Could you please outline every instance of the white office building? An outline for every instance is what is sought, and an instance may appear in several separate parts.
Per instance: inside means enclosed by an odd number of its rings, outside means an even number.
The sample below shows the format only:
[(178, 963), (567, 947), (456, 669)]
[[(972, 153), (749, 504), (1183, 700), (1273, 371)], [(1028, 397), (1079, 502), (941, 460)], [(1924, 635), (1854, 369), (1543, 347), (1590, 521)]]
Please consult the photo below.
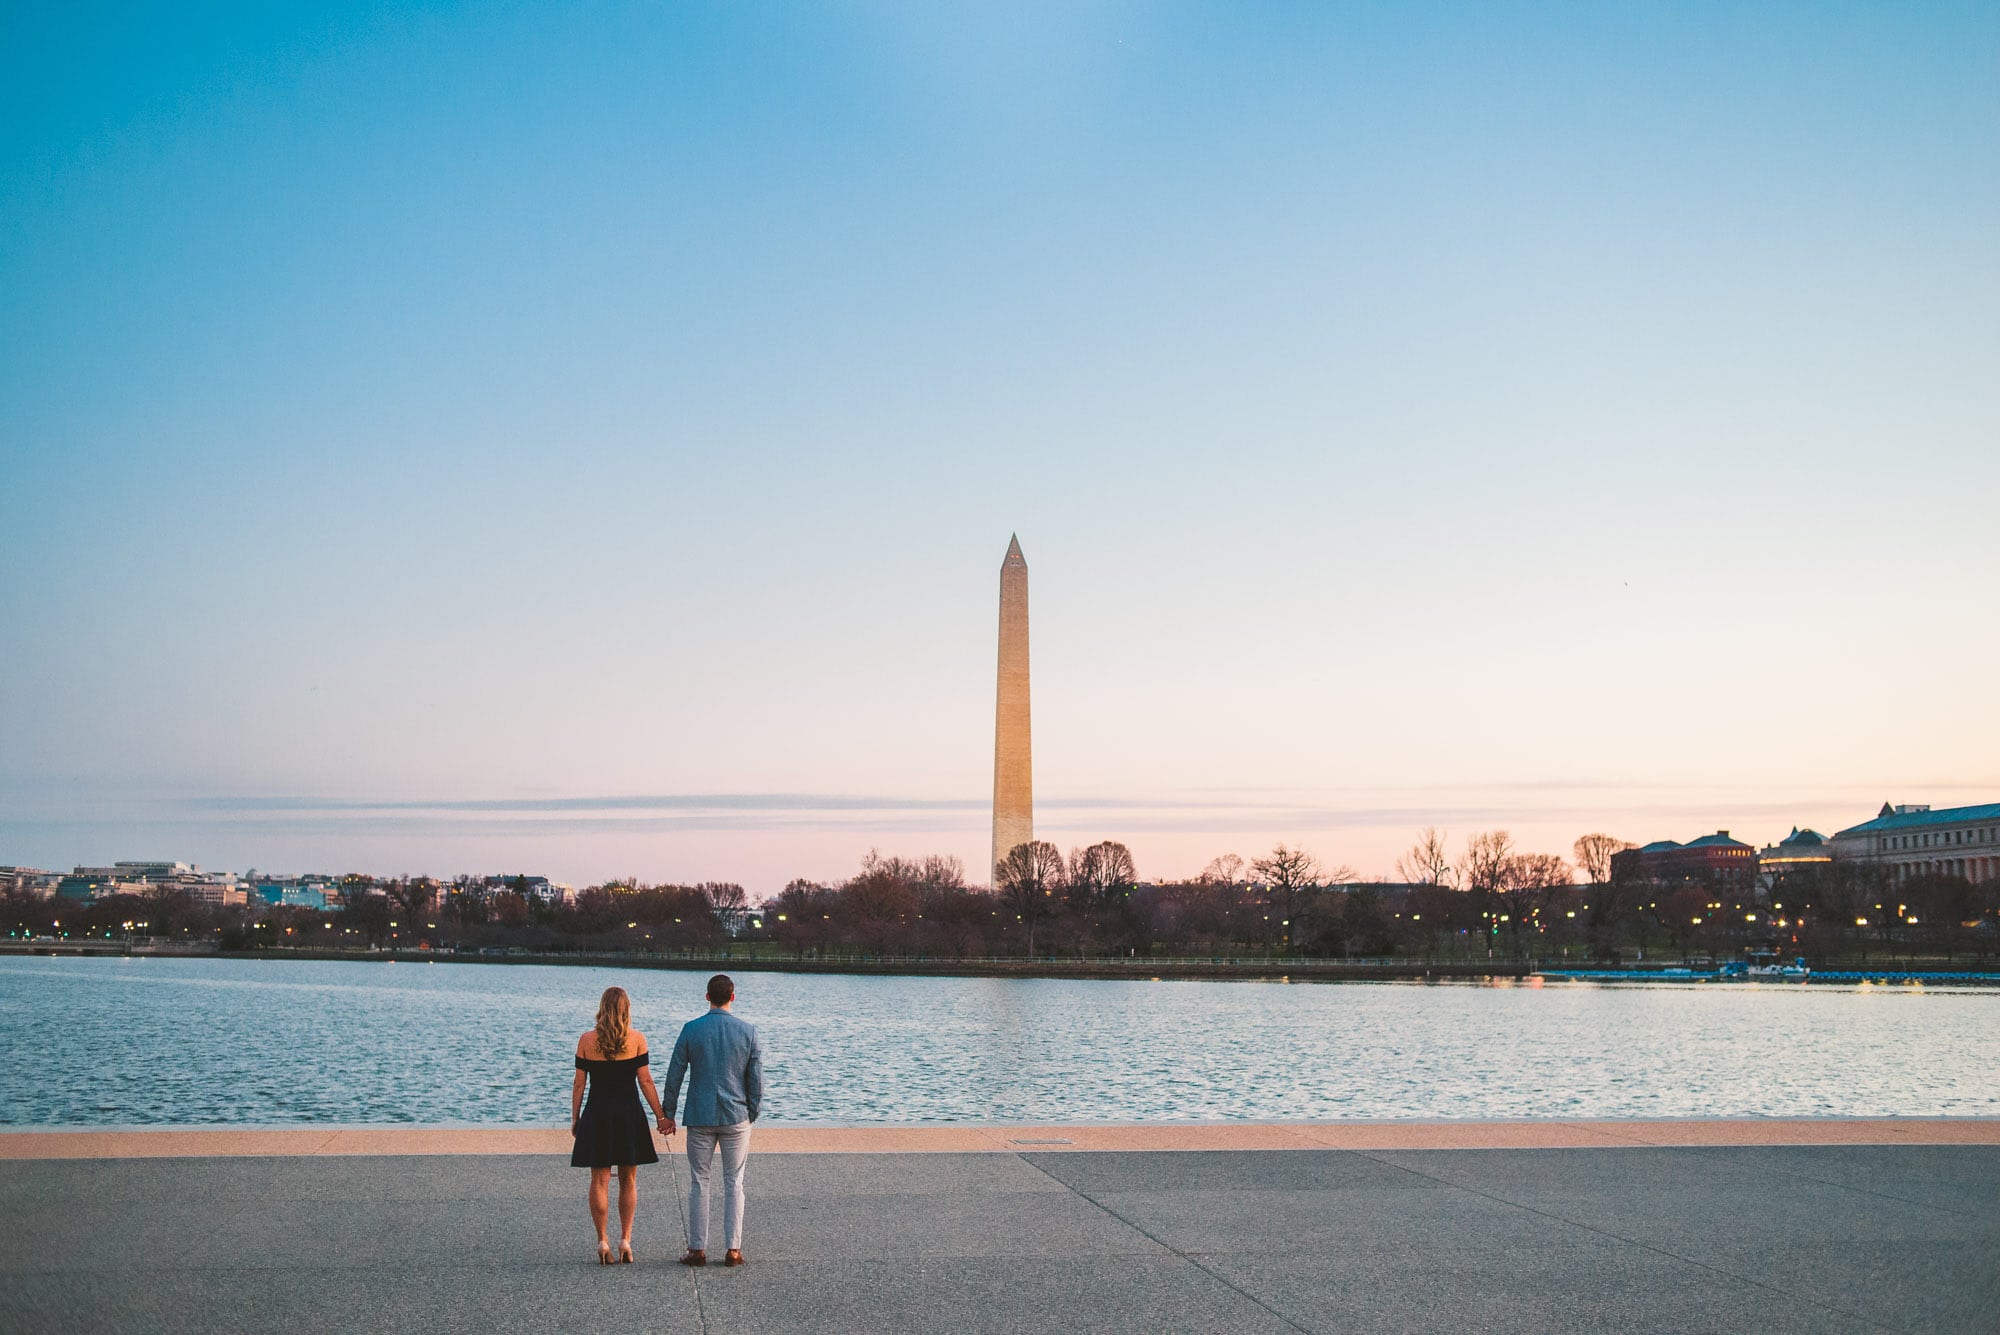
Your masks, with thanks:
[(1927, 805), (1884, 805), (1877, 818), (1834, 834), (1831, 849), (1835, 858), (1885, 866), (1894, 882), (1929, 874), (1962, 876), (1975, 884), (2000, 878), (2000, 803), (1934, 810)]

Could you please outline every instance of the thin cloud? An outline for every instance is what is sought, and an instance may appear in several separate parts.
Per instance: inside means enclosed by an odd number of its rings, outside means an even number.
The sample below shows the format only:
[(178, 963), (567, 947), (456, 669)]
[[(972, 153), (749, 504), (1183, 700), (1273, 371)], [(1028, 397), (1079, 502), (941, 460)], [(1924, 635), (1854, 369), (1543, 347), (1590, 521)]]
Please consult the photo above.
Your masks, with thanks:
[[(369, 802), (361, 799), (294, 797), (198, 798), (172, 804), (186, 814), (171, 818), (133, 821), (133, 826), (251, 826), (265, 834), (524, 837), (745, 831), (862, 829), (885, 832), (962, 832), (982, 828), (987, 800), (968, 798), (934, 799), (820, 794), (774, 793)], [(1048, 833), (1239, 833), (1412, 829), (1435, 825), (1460, 830), (1569, 823), (1586, 826), (1699, 829), (1802, 820), (1825, 805), (1819, 803), (1638, 802), (1610, 800), (1534, 806), (1517, 803), (1341, 806), (1278, 802), (1047, 798), (1036, 805)], [(101, 818), (18, 822), (23, 826), (96, 825)]]
[(437, 812), (514, 814), (661, 811), (775, 811), (973, 810), (985, 805), (976, 799), (935, 799), (791, 793), (744, 793), (479, 799), (377, 800), (303, 796), (299, 797), (220, 796), (184, 799), (182, 806), (202, 811), (300, 813)]
[[(439, 813), (515, 815), (656, 812), (660, 811), (801, 813), (903, 811), (985, 811), (991, 803), (987, 798), (919, 798), (892, 796), (782, 793), (738, 793), (477, 799), (383, 800), (303, 796), (214, 796), (183, 799), (174, 804), (184, 809), (211, 814), (290, 814)], [(1224, 801), (1054, 797), (1041, 800), (1037, 809), (1182, 811), (1283, 809), (1289, 804)]]

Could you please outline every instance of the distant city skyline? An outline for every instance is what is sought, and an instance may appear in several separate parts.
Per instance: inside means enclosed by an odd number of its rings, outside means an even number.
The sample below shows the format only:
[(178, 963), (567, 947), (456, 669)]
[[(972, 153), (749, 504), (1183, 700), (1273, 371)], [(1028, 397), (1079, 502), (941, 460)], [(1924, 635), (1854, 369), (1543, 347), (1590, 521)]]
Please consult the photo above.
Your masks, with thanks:
[(1915, 4), (1822, 11), (1700, 5), (1594, 12), (1512, 3), (1427, 9), (1023, 6), (437, 10), (362, 3), (207, 13), (137, 7), (113, 24), (55, 8), (22, 11), (0, 50), (0, 494), (0, 861), (56, 866), (154, 858), (293, 871), (533, 871), (565, 879), (738, 880), (756, 891), (850, 874), (867, 851), (989, 856), (994, 535), (1035, 550), (1035, 829), (1061, 847), (1117, 838), (1151, 877), (1291, 841), (1374, 874), (1429, 824), (1556, 853), (1593, 829), (1641, 842), (1730, 828), (1752, 843), (1866, 820), (1883, 802), (1982, 803), (2000, 796), (2000, 618), (1993, 614), (2000, 428), (2000, 10)]

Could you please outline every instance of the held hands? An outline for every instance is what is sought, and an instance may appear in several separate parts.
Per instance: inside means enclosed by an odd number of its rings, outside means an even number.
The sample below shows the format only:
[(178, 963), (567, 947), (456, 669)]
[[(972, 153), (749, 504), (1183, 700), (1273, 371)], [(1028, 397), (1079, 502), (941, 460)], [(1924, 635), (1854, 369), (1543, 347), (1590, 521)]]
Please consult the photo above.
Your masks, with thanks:
[(658, 1133), (669, 1138), (676, 1132), (676, 1123), (672, 1117), (663, 1114), (658, 1118), (657, 1125)]

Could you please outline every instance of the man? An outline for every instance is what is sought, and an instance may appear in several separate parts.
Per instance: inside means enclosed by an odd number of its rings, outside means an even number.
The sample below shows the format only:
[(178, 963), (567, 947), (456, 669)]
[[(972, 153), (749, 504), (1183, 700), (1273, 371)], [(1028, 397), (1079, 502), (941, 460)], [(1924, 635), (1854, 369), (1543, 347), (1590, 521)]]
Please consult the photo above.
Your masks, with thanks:
[(688, 1248), (680, 1263), (691, 1266), (706, 1266), (710, 1170), (719, 1148), (723, 1167), (723, 1230), (726, 1248), (723, 1265), (742, 1266), (741, 1236), (744, 1201), (743, 1174), (751, 1126), (759, 1115), (762, 1095), (761, 1047), (754, 1027), (733, 1015), (734, 984), (727, 975), (715, 975), (707, 984), (708, 1013), (684, 1025), (675, 1043), (665, 1079), (659, 1129), (663, 1135), (672, 1136), (683, 1076), (690, 1076), (685, 1116), (691, 1183), (688, 1213)]

